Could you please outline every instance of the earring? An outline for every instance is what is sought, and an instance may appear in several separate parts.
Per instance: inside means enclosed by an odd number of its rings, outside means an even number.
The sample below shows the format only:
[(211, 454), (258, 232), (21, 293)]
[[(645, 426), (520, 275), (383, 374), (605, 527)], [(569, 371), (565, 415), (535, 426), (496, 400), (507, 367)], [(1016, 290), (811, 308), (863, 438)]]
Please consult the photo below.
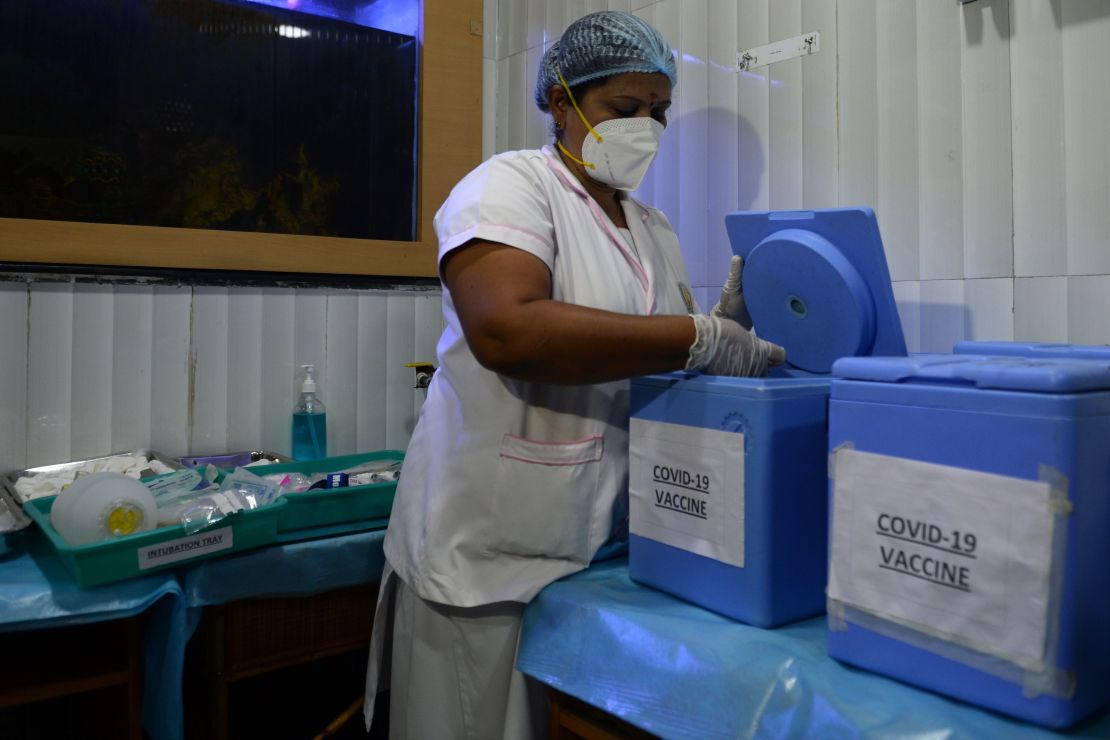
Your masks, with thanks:
[(565, 121), (564, 123), (556, 122), (555, 124), (555, 128), (558, 132), (559, 131), (563, 130), (565, 126)]

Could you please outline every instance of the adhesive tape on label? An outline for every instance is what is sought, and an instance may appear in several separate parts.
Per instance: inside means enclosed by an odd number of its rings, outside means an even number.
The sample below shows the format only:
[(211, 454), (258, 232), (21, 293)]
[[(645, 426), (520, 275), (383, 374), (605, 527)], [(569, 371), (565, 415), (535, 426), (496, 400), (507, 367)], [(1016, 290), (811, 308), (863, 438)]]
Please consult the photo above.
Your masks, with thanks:
[(127, 476), (115, 473), (96, 473), (78, 478), (59, 495), (51, 508), (51, 523), (69, 545), (81, 545), (152, 529), (157, 524), (157, 509), (153, 494), (140, 482)]

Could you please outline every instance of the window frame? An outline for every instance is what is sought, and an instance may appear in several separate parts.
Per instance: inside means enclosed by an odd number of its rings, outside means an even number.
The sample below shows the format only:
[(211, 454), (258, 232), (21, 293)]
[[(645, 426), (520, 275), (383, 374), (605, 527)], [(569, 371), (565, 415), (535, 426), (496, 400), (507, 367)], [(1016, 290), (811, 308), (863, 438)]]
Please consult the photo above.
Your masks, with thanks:
[(423, 277), (437, 277), (437, 244), (432, 224), (433, 215), (456, 182), (480, 162), (482, 131), (482, 0), (423, 0), (419, 35), (417, 215), (415, 241), (382, 240), (27, 219), (0, 218), (0, 263), (135, 267), (171, 269)]

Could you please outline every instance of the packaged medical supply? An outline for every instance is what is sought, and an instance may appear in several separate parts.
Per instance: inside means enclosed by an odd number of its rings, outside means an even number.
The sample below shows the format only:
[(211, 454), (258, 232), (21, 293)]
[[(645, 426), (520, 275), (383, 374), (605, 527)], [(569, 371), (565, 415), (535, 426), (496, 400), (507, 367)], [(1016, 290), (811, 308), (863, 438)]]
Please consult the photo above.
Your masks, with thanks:
[(179, 519), (187, 534), (193, 534), (215, 524), (232, 515), (244, 510), (253, 510), (273, 502), (281, 493), (280, 485), (266, 480), (241, 467), (226, 477), (218, 490), (206, 491), (200, 496), (190, 499), (180, 510)]
[(343, 468), (343, 472), (345, 472), (349, 475), (354, 475), (368, 473), (377, 473), (377, 474), (400, 471), (404, 460), (390, 458), (370, 460), (347, 467)]
[(182, 457), (178, 459), (183, 466), (202, 468), (211, 463), (219, 468), (226, 469), (238, 467), (250, 467), (263, 466), (276, 463), (290, 462), (292, 458), (284, 455), (268, 451), (255, 450), (207, 455)]
[[(403, 457), (400, 451), (387, 450), (331, 457), (320, 460), (302, 461), (275, 464), (262, 470), (265, 478), (281, 485), (285, 505), (280, 515), (278, 529), (281, 537), (288, 538), (306, 530), (325, 527), (342, 527), (346, 532), (384, 527), (391, 508)], [(325, 488), (328, 474), (342, 473), (347, 476), (347, 487)]]
[(382, 470), (384, 471), (358, 473), (349, 475), (349, 485), (353, 486), (389, 482), (395, 482), (400, 479), (400, 470)]
[(25, 527), (29, 522), (23, 514), (20, 508), (12, 501), (0, 493), (0, 534), (17, 531)]
[(256, 508), (270, 503), (280, 495), (280, 486), (274, 484), (255, 474), (246, 468), (240, 467), (224, 479), (220, 489), (225, 492), (234, 492), (250, 502), (250, 508)]
[(185, 468), (150, 481), (147, 485), (159, 506), (164, 506), (181, 498), (189, 495), (198, 489), (206, 488), (210, 482), (198, 471), (191, 468)]
[(297, 472), (292, 472), (288, 473), (267, 474), (260, 476), (265, 480), (275, 483), (281, 488), (281, 494), (302, 492), (309, 489), (316, 479), (321, 478), (318, 476), (309, 477)]
[(89, 473), (104, 472), (120, 473), (136, 479), (145, 476), (167, 473), (181, 466), (158, 452), (139, 450), (134, 452), (119, 453), (83, 460), (39, 466), (11, 473), (5, 479), (5, 483), (23, 503), (33, 499), (56, 495), (66, 486), (73, 482), (78, 475)]

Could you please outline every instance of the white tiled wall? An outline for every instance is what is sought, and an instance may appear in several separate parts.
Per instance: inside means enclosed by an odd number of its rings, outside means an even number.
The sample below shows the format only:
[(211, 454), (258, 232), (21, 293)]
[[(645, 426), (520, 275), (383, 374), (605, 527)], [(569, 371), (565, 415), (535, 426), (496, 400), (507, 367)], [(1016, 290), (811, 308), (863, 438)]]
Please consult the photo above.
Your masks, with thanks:
[[(680, 233), (699, 302), (708, 306), (723, 277), (729, 252), (722, 216), (734, 209), (790, 209), (869, 203), (878, 211), (909, 349), (945, 351), (963, 338), (1110, 343), (1110, 84), (1110, 2), (1095, 0), (983, 0), (963, 6), (944, 0), (485, 0), (484, 153), (542, 145), (548, 125), (531, 100), (542, 50), (575, 18), (605, 8), (635, 11), (662, 30), (679, 52), (679, 88), (663, 150), (638, 195), (665, 210)], [(438, 292), (215, 287), (67, 281), (0, 282), (0, 471), (148, 445), (173, 455), (259, 447), (285, 453), (296, 366), (315, 362), (329, 409), (329, 451), (335, 453), (406, 446), (421, 398), (403, 361), (432, 358), (441, 323)], [(740, 74), (732, 70), (737, 51), (812, 30), (823, 32), (820, 54)]]
[(290, 414), (298, 389), (294, 376), (302, 364), (315, 364), (322, 398), (328, 409), (328, 446), (330, 455), (385, 449), (405, 449), (425, 392), (413, 388), (414, 373), (403, 362), (431, 360), (442, 325), (439, 290), (362, 290), (226, 287), (18, 280), (0, 284), (0, 472), (147, 446), (173, 456), (257, 449), (289, 454)]
[[(947, 0), (486, 0), (486, 112), (484, 153), (539, 146), (547, 140), (547, 125), (531, 101), (536, 69), (546, 44), (558, 38), (568, 23), (586, 13), (607, 8), (633, 10), (658, 27), (678, 52), (679, 81), (671, 121), (658, 158), (638, 196), (665, 210), (679, 232), (699, 301), (712, 296), (724, 275), (729, 249), (723, 226), (723, 214), (735, 209), (786, 209), (868, 204), (878, 213), (909, 349), (946, 351), (962, 338), (1110, 343), (1110, 86), (1104, 82), (1110, 63), (1110, 3), (1103, 0), (982, 0), (964, 6)], [(813, 30), (822, 31), (820, 54), (740, 74), (732, 71), (737, 51)]]

